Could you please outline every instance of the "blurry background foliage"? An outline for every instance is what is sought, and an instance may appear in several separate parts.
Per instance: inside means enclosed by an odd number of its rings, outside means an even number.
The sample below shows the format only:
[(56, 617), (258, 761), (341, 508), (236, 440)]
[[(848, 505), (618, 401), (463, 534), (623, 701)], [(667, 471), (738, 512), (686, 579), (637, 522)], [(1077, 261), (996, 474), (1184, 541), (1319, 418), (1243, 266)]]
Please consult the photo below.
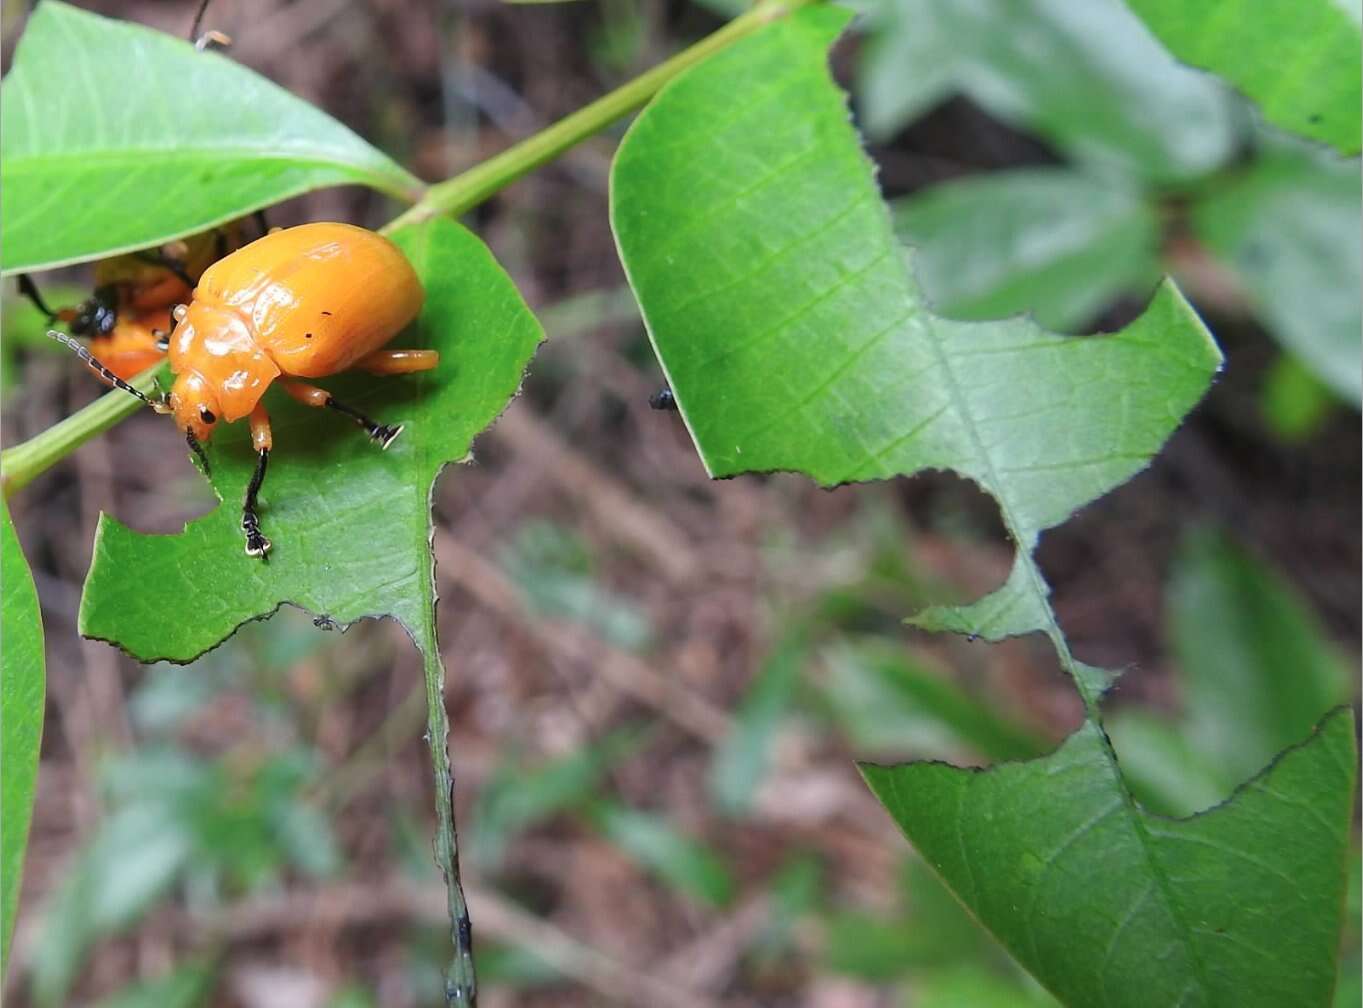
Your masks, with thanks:
[[(604, 228), (606, 138), (479, 210), (477, 224), (556, 338), (538, 356), (525, 394), (476, 449), (480, 464), (436, 494), (437, 552), (464, 851), (489, 1003), (841, 1004), (987, 1008), (1054, 1004), (976, 925), (875, 808), (849, 761), (925, 758), (984, 764), (1048, 753), (1078, 722), (1074, 693), (1027, 641), (995, 647), (905, 633), (903, 614), (998, 583), (1010, 559), (991, 504), (949, 476), (823, 494), (790, 477), (708, 484), (674, 420), (642, 406), (658, 379)], [(1152, 469), (1047, 537), (1040, 553), (1080, 654), (1127, 669), (1107, 722), (1128, 780), (1149, 809), (1176, 816), (1206, 808), (1307, 732), (1329, 706), (1356, 701), (1359, 606), (1360, 191), (1356, 137), (1300, 139), (1214, 77), (1182, 66), (1118, 0), (863, 1), (867, 16), (835, 56), (920, 283), (944, 315), (977, 320), (1027, 312), (1060, 331), (1110, 329), (1133, 317), (1161, 272), (1176, 275), (1229, 357), (1218, 388)], [(138, 527), (171, 532), (206, 503), (172, 432), (141, 416), (75, 456), (14, 504), (44, 606), (51, 684), (34, 831), (7, 999), (18, 1005), (348, 1007), (433, 1004), (448, 947), (430, 848), (420, 673), (405, 639), (382, 624), (329, 635), (287, 607), (187, 667), (142, 666), (74, 638), (75, 607), (97, 510), (138, 515)], [(395, 1), (360, 10), (320, 0), (269, 8), (217, 0), (214, 17), (238, 40), (232, 55), (319, 104), (426, 177), (440, 177), (579, 105), (742, 8), (729, 0), (447, 9)], [(1, 374), (9, 444), (95, 394), (7, 285)], [(280, 222), (330, 216), (378, 224), (389, 216), (373, 193), (326, 191), (285, 206)], [(1359, 882), (1355, 855), (1336, 1006), (1359, 1005)], [(182, 6), (109, 0), (99, 9), (182, 33)], [(699, 708), (668, 706), (665, 679), (682, 683)], [(1357, 51), (1358, 5), (1337, 5)], [(6, 59), (22, 11), (6, 6)], [(87, 282), (76, 274), (52, 299), (67, 301)]]

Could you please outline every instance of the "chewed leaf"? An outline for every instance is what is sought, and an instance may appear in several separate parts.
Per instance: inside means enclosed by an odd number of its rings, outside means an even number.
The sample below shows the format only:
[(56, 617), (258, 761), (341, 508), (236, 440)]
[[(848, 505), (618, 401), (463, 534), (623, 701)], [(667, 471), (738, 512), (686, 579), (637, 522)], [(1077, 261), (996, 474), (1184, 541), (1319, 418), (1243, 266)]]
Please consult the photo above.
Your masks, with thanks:
[(1190, 819), (1169, 820), (1133, 807), (1106, 754), (1100, 728), (1090, 722), (1047, 758), (980, 771), (923, 763), (894, 767), (862, 766), (866, 780), (917, 848), (1018, 960), (1066, 1004), (1140, 1008), (1151, 1005), (1238, 1006), (1321, 1005), (1329, 1001), (1342, 916), (1340, 902), (1315, 897), (1341, 889), (1351, 827), (1356, 757), (1352, 716), (1343, 709), (1330, 716), (1307, 742), (1287, 752), (1222, 805)]
[(433, 618), (430, 501), (432, 483), (444, 464), (466, 457), (474, 437), (493, 421), (514, 394), (543, 331), (513, 285), (478, 237), (452, 222), (439, 218), (393, 235), (422, 277), (427, 299), (417, 324), (395, 339), (392, 346), (428, 346), (440, 350), (441, 364), (434, 372), (387, 378), (353, 375), (319, 381), (342, 400), (383, 422), (406, 424), (405, 432), (384, 452), (335, 412), (301, 406), (282, 393), (266, 393), (276, 442), (261, 499), (261, 521), (274, 546), (267, 563), (243, 555), (240, 504), (254, 465), (245, 423), (225, 426), (209, 445), (214, 488), (224, 503), (176, 535), (143, 535), (102, 514), (80, 612), (81, 633), (115, 643), (141, 660), (187, 661), (220, 642), (245, 620), (266, 615), (287, 601), (343, 624), (364, 616), (393, 615), (416, 637)]
[[(702, 457), (713, 476), (772, 470), (802, 471), (825, 485), (906, 475), (928, 468), (951, 468), (972, 478), (996, 498), (1024, 558), (1041, 532), (1140, 471), (1206, 389), (1221, 357), (1200, 321), (1172, 284), (1161, 287), (1144, 315), (1118, 334), (1082, 340), (1050, 334), (1023, 318), (975, 324), (941, 319), (927, 310), (904, 261), (867, 160), (826, 67), (826, 50), (846, 21), (836, 8), (804, 10), (722, 53), (670, 85), (633, 125), (612, 172), (612, 218), (620, 250), (653, 341)], [(1043, 628), (1045, 588), (1028, 562), (959, 629), (995, 637)]]
[[(109, 20), (54, 0), (46, 0), (33, 11), (0, 94), (0, 114), (6, 126), (0, 139), (0, 212), (5, 222), (0, 257), (5, 272), (43, 268), (152, 245), (218, 224), (310, 189), (343, 184), (364, 184), (398, 196), (415, 195), (422, 183), (336, 120), (223, 55), (197, 51), (185, 41), (134, 24)], [(53, 216), (61, 207), (78, 208), (56, 227)]]

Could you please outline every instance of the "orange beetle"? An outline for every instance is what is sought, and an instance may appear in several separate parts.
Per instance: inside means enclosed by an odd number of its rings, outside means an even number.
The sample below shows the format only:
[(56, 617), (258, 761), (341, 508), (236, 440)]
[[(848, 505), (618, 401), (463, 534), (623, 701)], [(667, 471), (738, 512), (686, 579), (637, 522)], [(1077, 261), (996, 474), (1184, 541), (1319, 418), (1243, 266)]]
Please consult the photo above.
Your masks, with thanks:
[(332, 408), (352, 418), (379, 445), (386, 449), (403, 429), (378, 424), (319, 388), (294, 379), (323, 377), (356, 367), (380, 376), (430, 370), (438, 365), (437, 351), (380, 349), (417, 316), (425, 296), (415, 272), (397, 247), (377, 233), (343, 223), (313, 223), (273, 232), (214, 263), (201, 276), (189, 304), (176, 306), (169, 348), (171, 368), (176, 377), (167, 401), (152, 401), (112, 373), (83, 346), (61, 333), (48, 333), (74, 349), (108, 381), (144, 400), (159, 412), (172, 413), (191, 446), (206, 464), (200, 443), (210, 437), (217, 422), (248, 418), (258, 462), (244, 498), (242, 524), (247, 555), (264, 557), (272, 545), (261, 532), (256, 503), (273, 443), (269, 419), (261, 400), (267, 388), (277, 381), (290, 396), (309, 406)]

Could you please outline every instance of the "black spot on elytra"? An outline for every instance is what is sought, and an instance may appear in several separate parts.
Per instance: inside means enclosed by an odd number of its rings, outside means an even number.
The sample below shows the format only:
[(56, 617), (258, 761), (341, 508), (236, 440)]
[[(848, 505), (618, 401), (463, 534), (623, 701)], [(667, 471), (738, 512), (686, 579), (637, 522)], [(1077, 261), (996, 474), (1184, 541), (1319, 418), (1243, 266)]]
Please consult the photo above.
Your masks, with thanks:
[(304, 334), (304, 338), (307, 339), (311, 339), (313, 335), (311, 332), (308, 332)]
[(332, 315), (332, 313), (328, 311), (323, 311), (322, 310), (321, 315), (325, 316), (329, 316), (328, 317)]

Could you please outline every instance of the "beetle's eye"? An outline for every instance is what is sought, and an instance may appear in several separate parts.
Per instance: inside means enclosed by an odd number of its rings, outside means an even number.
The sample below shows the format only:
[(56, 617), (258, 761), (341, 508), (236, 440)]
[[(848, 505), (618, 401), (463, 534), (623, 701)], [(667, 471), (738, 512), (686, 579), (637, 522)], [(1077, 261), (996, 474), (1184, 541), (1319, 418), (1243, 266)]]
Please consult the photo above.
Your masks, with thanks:
[(205, 407), (200, 407), (199, 411), (201, 420), (205, 425), (210, 425), (216, 422), (216, 417), (214, 413)]

